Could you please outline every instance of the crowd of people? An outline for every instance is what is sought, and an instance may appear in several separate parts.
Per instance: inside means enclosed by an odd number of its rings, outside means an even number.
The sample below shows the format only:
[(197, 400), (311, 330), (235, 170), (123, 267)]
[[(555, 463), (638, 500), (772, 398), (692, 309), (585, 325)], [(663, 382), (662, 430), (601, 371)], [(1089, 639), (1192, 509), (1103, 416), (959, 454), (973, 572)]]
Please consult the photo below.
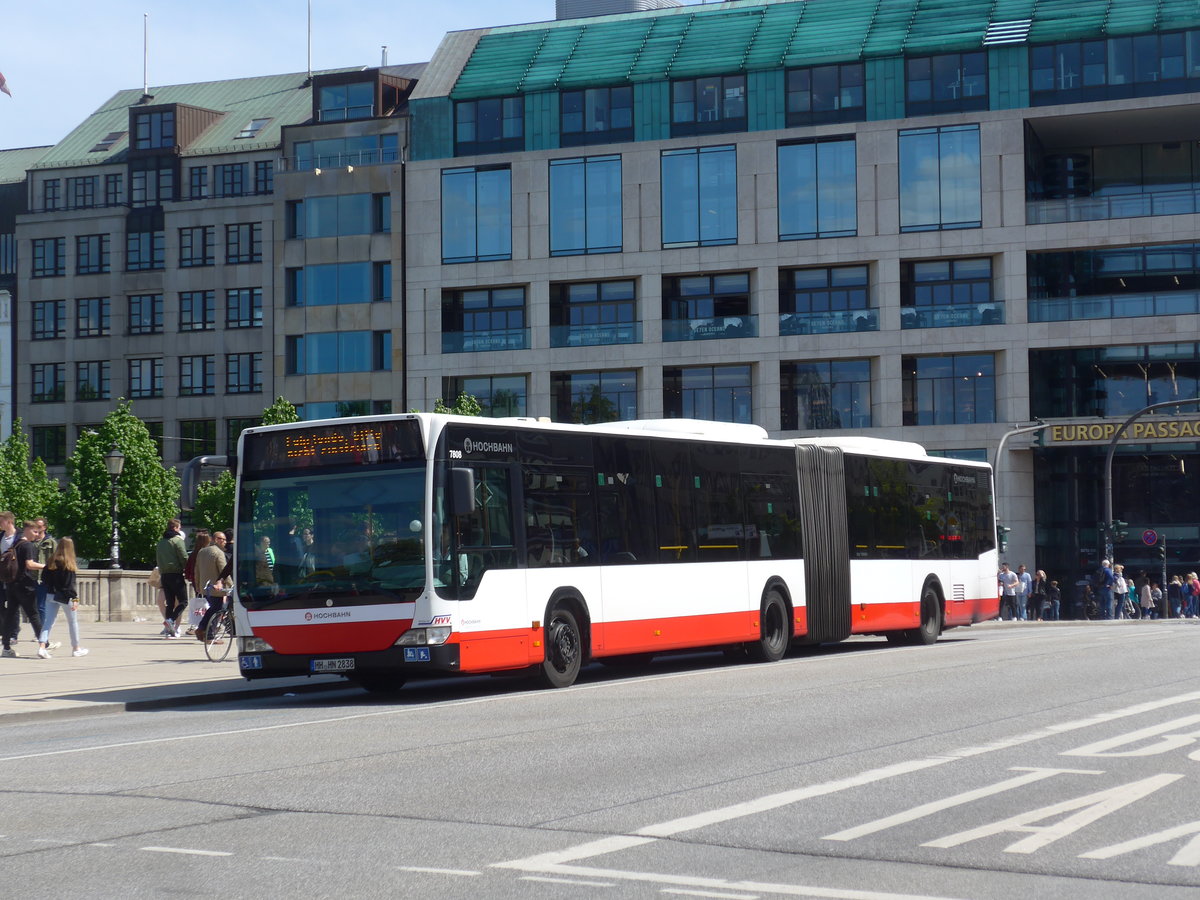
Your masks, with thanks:
[(74, 543), (70, 536), (57, 539), (49, 534), (46, 519), (41, 517), (23, 522), (20, 530), (16, 526), (15, 514), (4, 510), (0, 515), (0, 597), (3, 658), (18, 657), (16, 648), (23, 614), (33, 630), (37, 657), (47, 659), (62, 643), (51, 639), (51, 630), (59, 615), (64, 615), (67, 621), (73, 657), (83, 657), (89, 652), (80, 642), (76, 580), (77, 564)]
[[(180, 520), (172, 518), (156, 548), (156, 566), (150, 577), (151, 586), (157, 588), (156, 597), (163, 620), (162, 636), (175, 640), (185, 634), (193, 634), (202, 642), (208, 640), (207, 629), (212, 619), (221, 612), (232, 589), (232, 554), (225, 532), (200, 528), (194, 532), (192, 549), (189, 554), (185, 544)], [(202, 617), (194, 628), (184, 623), (192, 609), (203, 609)]]
[(1041, 569), (1031, 575), (1022, 564), (1014, 572), (1007, 563), (1002, 563), (998, 578), (1001, 618), (1005, 620), (1055, 621), (1061, 619), (1119, 619), (1200, 618), (1200, 577), (1195, 573), (1171, 576), (1164, 590), (1159, 581), (1144, 571), (1127, 575), (1123, 565), (1110, 563), (1106, 558), (1094, 572), (1082, 574), (1066, 598), (1057, 581), (1049, 580)]

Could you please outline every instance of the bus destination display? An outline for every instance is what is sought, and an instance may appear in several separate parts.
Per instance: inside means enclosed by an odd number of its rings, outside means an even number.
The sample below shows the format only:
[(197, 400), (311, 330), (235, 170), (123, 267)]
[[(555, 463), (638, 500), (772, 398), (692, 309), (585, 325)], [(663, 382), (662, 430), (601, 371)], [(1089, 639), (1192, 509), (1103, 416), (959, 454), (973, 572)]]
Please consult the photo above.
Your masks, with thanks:
[(273, 471), (353, 465), (373, 465), (417, 460), (423, 458), (418, 422), (369, 422), (326, 425), (260, 434), (247, 434), (244, 447), (245, 471)]

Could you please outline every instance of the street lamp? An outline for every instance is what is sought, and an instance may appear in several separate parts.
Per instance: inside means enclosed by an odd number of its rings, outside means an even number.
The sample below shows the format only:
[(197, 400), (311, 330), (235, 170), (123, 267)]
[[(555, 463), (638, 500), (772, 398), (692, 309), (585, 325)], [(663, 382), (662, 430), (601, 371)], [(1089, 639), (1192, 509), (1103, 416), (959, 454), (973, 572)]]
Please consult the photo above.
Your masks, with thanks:
[(111, 480), (111, 519), (112, 525), (110, 549), (110, 569), (121, 569), (119, 554), (119, 539), (117, 494), (118, 482), (123, 470), (125, 457), (114, 441), (109, 451), (104, 457), (105, 466)]

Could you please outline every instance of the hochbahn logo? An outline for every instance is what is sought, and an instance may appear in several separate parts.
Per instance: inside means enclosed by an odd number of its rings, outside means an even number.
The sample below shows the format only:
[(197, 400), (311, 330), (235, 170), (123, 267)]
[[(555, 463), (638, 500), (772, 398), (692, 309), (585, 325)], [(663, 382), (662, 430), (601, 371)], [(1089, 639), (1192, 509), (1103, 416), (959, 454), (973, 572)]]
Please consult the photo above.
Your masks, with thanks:
[[(1136, 421), (1126, 430), (1124, 437), (1132, 440), (1177, 439), (1200, 439), (1200, 419), (1183, 419), (1171, 418), (1167, 419)], [(1119, 422), (1106, 422), (1105, 423), (1053, 425), (1048, 431), (1051, 443), (1064, 443), (1111, 440), (1119, 428)]]
[(463, 442), (463, 450), (464, 454), (471, 455), (478, 453), (499, 453), (512, 454), (514, 451), (514, 445), (510, 443), (491, 441), (476, 441), (466, 437)]
[(352, 618), (352, 612), (348, 610), (340, 611), (319, 611), (315, 612), (311, 611), (305, 612), (304, 616), (305, 622), (317, 621), (321, 621), (333, 619), (341, 619)]

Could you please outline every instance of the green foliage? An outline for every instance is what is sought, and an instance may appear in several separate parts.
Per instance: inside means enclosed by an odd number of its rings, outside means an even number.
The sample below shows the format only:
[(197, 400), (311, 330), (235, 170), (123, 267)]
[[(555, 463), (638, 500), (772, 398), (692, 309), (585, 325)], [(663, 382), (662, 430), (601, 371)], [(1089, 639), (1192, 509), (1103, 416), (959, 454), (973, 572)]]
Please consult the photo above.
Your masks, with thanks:
[(263, 411), (262, 424), (268, 425), (284, 424), (301, 421), (294, 405), (281, 396)]
[(224, 470), (215, 481), (199, 483), (196, 487), (196, 498), (193, 513), (193, 520), (196, 525), (206, 528), (210, 531), (227, 531), (233, 527), (235, 488), (235, 478), (229, 470)]
[(133, 414), (131, 402), (122, 400), (96, 431), (89, 431), (80, 436), (74, 451), (67, 461), (68, 485), (64, 493), (57, 523), (59, 534), (73, 535), (80, 556), (95, 559), (108, 559), (111, 532), (110, 480), (103, 459), (115, 442), (125, 456), (124, 468), (118, 482), (118, 500), (122, 563), (128, 567), (152, 565), (156, 545), (169, 519), (179, 516), (180, 481), (173, 468), (164, 467), (155, 442), (144, 423)]
[(30, 461), (30, 446), (18, 418), (13, 424), (12, 434), (0, 444), (0, 509), (13, 511), (18, 525), (21, 521), (43, 516), (50, 520), (51, 530), (54, 534), (55, 517), (60, 501), (60, 492), (57, 482), (47, 476), (45, 463), (39, 458)]
[(572, 404), (573, 421), (587, 424), (617, 421), (619, 417), (616, 405), (610, 398), (604, 396), (601, 391), (600, 386), (597, 384), (592, 386), (590, 394), (581, 392)]
[(453, 406), (447, 406), (441, 398), (436, 399), (433, 411), (434, 413), (451, 414), (470, 416), (482, 416), (482, 407), (476, 397), (463, 391), (458, 397)]

